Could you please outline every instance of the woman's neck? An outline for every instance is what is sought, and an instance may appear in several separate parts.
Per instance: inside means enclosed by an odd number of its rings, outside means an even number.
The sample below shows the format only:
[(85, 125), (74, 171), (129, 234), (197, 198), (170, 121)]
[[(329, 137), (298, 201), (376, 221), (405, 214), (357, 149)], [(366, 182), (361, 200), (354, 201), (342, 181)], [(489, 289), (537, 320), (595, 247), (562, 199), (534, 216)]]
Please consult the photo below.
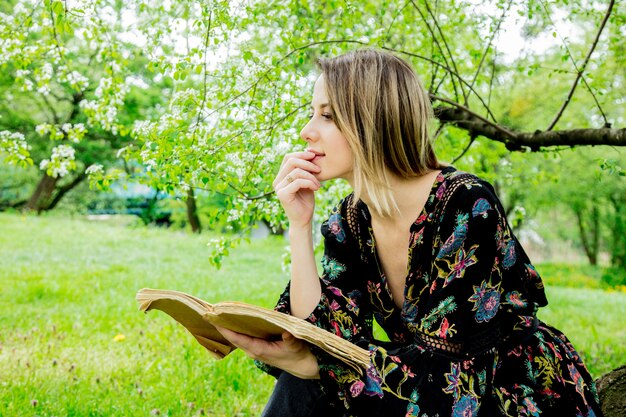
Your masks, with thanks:
[[(382, 216), (374, 210), (370, 210), (370, 214), (375, 223), (392, 227), (414, 222), (416, 214), (421, 211), (425, 204), (433, 184), (440, 170), (434, 170), (418, 177), (404, 178), (391, 174), (391, 192), (399, 211), (391, 216)], [(369, 207), (373, 207), (371, 200), (365, 192), (360, 199)]]

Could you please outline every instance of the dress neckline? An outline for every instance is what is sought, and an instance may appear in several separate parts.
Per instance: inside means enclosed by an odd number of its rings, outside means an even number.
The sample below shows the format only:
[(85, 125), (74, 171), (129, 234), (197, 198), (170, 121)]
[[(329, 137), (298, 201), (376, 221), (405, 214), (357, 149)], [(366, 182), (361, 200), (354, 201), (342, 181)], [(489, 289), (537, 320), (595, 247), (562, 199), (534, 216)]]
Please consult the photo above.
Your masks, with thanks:
[(402, 311), (407, 302), (406, 292), (413, 262), (413, 249), (417, 242), (418, 233), (424, 229), (416, 227), (420, 225), (432, 215), (434, 206), (441, 186), (452, 172), (457, 172), (453, 166), (447, 166), (442, 168), (434, 180), (424, 205), (411, 225), (409, 234), (407, 263), (403, 289), (403, 301), (402, 306), (398, 307), (395, 302), (389, 285), (387, 276), (384, 272), (380, 259), (376, 250), (376, 246), (371, 219), (371, 215), (368, 207), (366, 203), (359, 199), (357, 203), (363, 214), (364, 226), (361, 230), (366, 231), (367, 235), (365, 240), (371, 250), (370, 254), (377, 268), (379, 276), (391, 303), (391, 307), (395, 312)]
[[(457, 171), (453, 166), (449, 165), (442, 168), (436, 177), (431, 187), (425, 203), (412, 224), (411, 229), (417, 224), (423, 222), (424, 218), (425, 214), (427, 218), (432, 204), (435, 203), (437, 191), (442, 183), (447, 179), (450, 174)], [(357, 202), (357, 206), (363, 214), (367, 226), (364, 230), (371, 228), (371, 213), (366, 203), (359, 199)]]

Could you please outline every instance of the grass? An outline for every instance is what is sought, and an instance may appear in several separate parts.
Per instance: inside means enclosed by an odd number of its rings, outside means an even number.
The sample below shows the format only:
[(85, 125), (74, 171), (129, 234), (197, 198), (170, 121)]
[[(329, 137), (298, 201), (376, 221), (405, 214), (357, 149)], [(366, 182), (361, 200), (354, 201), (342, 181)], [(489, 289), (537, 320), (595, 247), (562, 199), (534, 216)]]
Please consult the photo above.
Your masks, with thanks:
[[(258, 371), (238, 350), (223, 361), (215, 361), (179, 326), (161, 312), (144, 315), (138, 312), (134, 294), (140, 287), (169, 288), (189, 292), (209, 300), (240, 300), (271, 307), (288, 280), (280, 265), (284, 241), (276, 238), (253, 242), (236, 249), (218, 272), (208, 266), (207, 236), (196, 236), (165, 230), (127, 227), (54, 217), (30, 217), (0, 213), (0, 416), (144, 416), (157, 415), (180, 416), (257, 416), (270, 393), (274, 379)], [(556, 274), (563, 269), (547, 265), (543, 278), (560, 284), (547, 287), (551, 305), (541, 311), (541, 318), (565, 332), (581, 353), (595, 377), (624, 363), (626, 356), (626, 332), (621, 320), (626, 313), (626, 292), (604, 290), (591, 284), (566, 287), (568, 281)], [(578, 283), (594, 278), (584, 277), (571, 281)]]
[(140, 287), (171, 288), (189, 292), (209, 300), (236, 299), (271, 307), (278, 293), (284, 288), (287, 278), (280, 268), (280, 255), (284, 242), (278, 238), (255, 242), (234, 252), (219, 272), (208, 266), (207, 238), (154, 229), (131, 229), (58, 218), (0, 215), (0, 402), (0, 416), (73, 416), (210, 415), (215, 416), (258, 415), (271, 390), (273, 379), (257, 370), (240, 352), (234, 352), (227, 360), (215, 361), (179, 326), (168, 317), (157, 312), (144, 315), (138, 312), (134, 294)]

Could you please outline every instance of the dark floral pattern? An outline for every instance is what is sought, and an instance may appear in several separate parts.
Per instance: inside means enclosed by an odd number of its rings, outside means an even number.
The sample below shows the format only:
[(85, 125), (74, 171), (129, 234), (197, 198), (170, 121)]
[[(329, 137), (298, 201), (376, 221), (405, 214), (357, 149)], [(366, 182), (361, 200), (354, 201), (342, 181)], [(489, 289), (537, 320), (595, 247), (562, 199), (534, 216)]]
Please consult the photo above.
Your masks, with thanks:
[[(448, 166), (438, 175), (424, 208), (416, 217), (409, 240), (409, 266), (402, 307), (397, 307), (376, 253), (376, 243), (367, 206), (361, 200), (353, 207), (350, 196), (338, 204), (322, 227), (325, 244), (322, 283), (323, 293), (319, 304), (307, 319), (314, 324), (370, 350), (371, 366), (361, 374), (320, 350), (314, 349), (320, 368), (320, 384), (334, 406), (346, 416), (534, 416), (601, 416), (593, 381), (572, 345), (562, 333), (536, 319), (536, 311), (547, 304), (541, 279), (509, 227), (491, 184)], [(374, 341), (371, 324), (374, 318), (387, 333), (390, 342)], [(289, 312), (288, 286), (276, 306), (277, 311)], [(273, 368), (257, 363), (263, 370), (274, 372)]]
[(476, 311), (475, 317), (477, 322), (486, 322), (492, 319), (496, 314), (499, 308), (501, 295), (498, 289), (490, 286), (487, 282), (482, 282), (480, 286), (474, 286), (474, 293), (468, 300), (474, 302), (473, 311)]

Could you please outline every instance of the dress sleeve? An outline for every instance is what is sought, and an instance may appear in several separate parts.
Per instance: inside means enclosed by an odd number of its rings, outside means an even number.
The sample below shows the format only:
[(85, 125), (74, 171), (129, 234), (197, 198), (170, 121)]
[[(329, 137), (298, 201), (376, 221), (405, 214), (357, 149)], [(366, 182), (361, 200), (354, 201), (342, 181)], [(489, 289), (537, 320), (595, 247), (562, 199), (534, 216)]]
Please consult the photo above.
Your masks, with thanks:
[[(321, 261), (322, 273), (320, 280), (322, 291), (319, 303), (305, 320), (342, 338), (354, 343), (372, 338), (372, 316), (363, 308), (364, 288), (365, 281), (359, 272), (359, 247), (347, 221), (348, 197), (334, 207), (329, 217), (321, 226), (321, 231), (324, 241), (324, 251)], [(358, 380), (359, 374), (346, 368), (342, 362), (314, 346), (312, 350), (318, 359), (322, 387), (327, 391), (329, 386), (336, 386), (337, 381)], [(289, 283), (280, 297), (275, 309), (290, 315)], [(277, 370), (257, 361), (257, 367), (276, 376)], [(340, 393), (339, 397), (343, 398), (345, 393)]]
[(476, 180), (460, 187), (452, 196), (441, 216), (438, 230), (433, 240), (433, 265), (427, 297), (416, 325), (417, 340), (427, 346), (440, 343), (452, 353), (471, 357), (494, 346), (508, 329), (515, 327), (514, 320), (526, 313), (532, 314), (534, 307), (532, 293), (528, 288), (533, 277), (540, 280), (507, 223), (502, 207), (491, 186), (484, 181)]
[[(361, 310), (362, 300), (364, 296), (363, 281), (359, 276), (357, 260), (360, 256), (358, 247), (355, 243), (355, 237), (351, 234), (347, 221), (347, 202), (345, 198), (333, 209), (328, 219), (321, 224), (321, 231), (324, 241), (324, 252), (321, 259), (322, 273), (320, 278), (321, 290), (321, 296), (319, 302), (315, 308), (305, 320), (319, 327), (323, 328), (344, 339), (354, 342), (365, 336), (371, 335), (371, 322), (367, 324), (366, 315)], [(275, 309), (288, 314), (290, 313), (289, 283), (280, 297)]]

